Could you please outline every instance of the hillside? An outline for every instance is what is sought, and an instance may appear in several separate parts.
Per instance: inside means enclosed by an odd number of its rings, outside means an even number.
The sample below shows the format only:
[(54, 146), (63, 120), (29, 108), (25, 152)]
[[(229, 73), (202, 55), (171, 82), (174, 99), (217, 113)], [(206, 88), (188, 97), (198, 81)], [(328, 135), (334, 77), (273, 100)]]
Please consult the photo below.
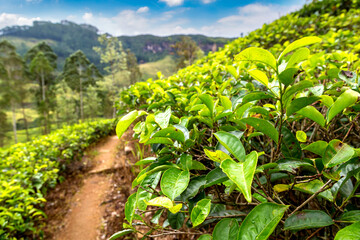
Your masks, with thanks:
[[(128, 156), (136, 157), (137, 162), (127, 161), (133, 175), (120, 168), (121, 172), (112, 179), (131, 179), (131, 185), (116, 182), (110, 200), (118, 204), (109, 212), (113, 220), (100, 227), (116, 226), (116, 232), (106, 233), (108, 239), (138, 238), (151, 239), (245, 240), (266, 239), (288, 240), (333, 239), (337, 240), (360, 239), (360, 134), (360, 87), (359, 83), (360, 49), (360, 10), (358, 1), (323, 0), (310, 3), (298, 11), (283, 17), (252, 32), (246, 37), (237, 39), (173, 75), (136, 83), (123, 91), (116, 105), (120, 112), (129, 112), (118, 120), (116, 131), (118, 137), (130, 136), (138, 141)], [(5, 213), (0, 215), (0, 228), (0, 239), (39, 238), (41, 224), (44, 220), (39, 210), (44, 192), (57, 182), (60, 167), (58, 159), (68, 159), (76, 155), (83, 136), (95, 135), (89, 126), (77, 126), (74, 131), (62, 130), (32, 143), (17, 145), (0, 153), (4, 162), (0, 169), (4, 174), (0, 176), (0, 187), (4, 194)], [(165, 59), (142, 67), (155, 69), (169, 60)], [(146, 150), (151, 148), (151, 157), (147, 157)], [(87, 195), (75, 200), (81, 203)], [(89, 147), (90, 140), (83, 145)], [(70, 132), (79, 133), (72, 137)], [(126, 194), (127, 202), (122, 199)]]
[[(46, 41), (52, 47), (54, 51), (59, 57), (58, 62), (61, 69), (65, 58), (74, 52), (79, 49), (85, 53), (89, 60), (99, 66), (100, 60), (98, 54), (94, 52), (92, 48), (99, 45), (97, 39), (99, 35), (98, 29), (90, 25), (84, 24), (78, 24), (64, 20), (59, 23), (54, 23), (43, 21), (35, 21), (32, 26), (16, 26), (3, 28), (0, 32), (1, 33), (0, 40), (5, 38), (15, 45), (21, 55), (25, 54), (28, 49), (35, 44), (41, 41)], [(119, 38), (123, 43), (124, 49), (130, 49), (137, 57), (139, 63), (152, 62), (160, 60), (171, 53), (171, 45), (180, 40), (183, 35), (177, 35), (165, 37), (161, 37), (150, 35), (140, 35), (138, 36), (120, 36)], [(201, 47), (204, 52), (214, 51), (223, 46), (232, 39), (224, 38), (216, 38), (199, 35), (190, 35), (193, 40)]]

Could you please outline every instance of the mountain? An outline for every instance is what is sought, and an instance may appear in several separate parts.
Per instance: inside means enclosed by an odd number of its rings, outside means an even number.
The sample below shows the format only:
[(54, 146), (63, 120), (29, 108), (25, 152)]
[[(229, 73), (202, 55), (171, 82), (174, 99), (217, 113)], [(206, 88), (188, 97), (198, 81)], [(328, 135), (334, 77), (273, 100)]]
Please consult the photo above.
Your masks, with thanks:
[[(59, 66), (61, 69), (65, 58), (74, 52), (79, 49), (85, 53), (89, 60), (99, 66), (100, 64), (100, 59), (97, 53), (94, 52), (92, 48), (99, 45), (97, 39), (99, 35), (97, 27), (85, 24), (78, 24), (65, 20), (58, 23), (54, 23), (46, 21), (34, 21), (33, 26), (17, 26), (7, 27), (0, 30), (0, 39), (7, 39), (17, 47), (18, 52), (22, 55), (30, 48), (40, 41), (46, 41), (53, 49), (58, 56), (59, 60)], [(183, 35), (176, 35), (164, 37), (160, 37), (151, 35), (141, 35), (137, 36), (120, 36), (119, 38), (123, 43), (124, 49), (130, 49), (136, 56), (140, 63), (157, 61), (170, 54), (171, 49), (171, 45), (180, 40)], [(202, 49), (206, 54), (210, 51), (216, 51), (219, 47), (223, 47), (225, 44), (234, 39), (226, 38), (218, 38), (208, 37), (201, 35), (189, 35)]]

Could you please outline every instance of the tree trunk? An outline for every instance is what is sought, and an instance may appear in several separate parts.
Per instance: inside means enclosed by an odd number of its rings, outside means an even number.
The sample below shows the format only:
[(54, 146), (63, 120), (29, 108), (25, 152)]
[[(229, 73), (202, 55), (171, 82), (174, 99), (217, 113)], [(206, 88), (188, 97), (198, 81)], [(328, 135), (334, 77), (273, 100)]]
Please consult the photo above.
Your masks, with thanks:
[(82, 85), (81, 76), (80, 79), (80, 116), (82, 121), (84, 117), (83, 116), (83, 96)]
[(80, 100), (80, 119), (83, 120), (83, 97), (82, 82), (82, 68), (80, 65), (79, 70), (79, 84)]
[(26, 137), (27, 141), (30, 141), (30, 138), (28, 130), (28, 125), (27, 118), (25, 112), (24, 102), (22, 100), (21, 102), (22, 112), (24, 120), (25, 129), (26, 133)]
[(12, 99), (11, 103), (12, 115), (12, 124), (13, 126), (14, 140), (16, 144), (18, 142), (17, 135), (16, 120), (15, 104)]
[(47, 108), (46, 103), (45, 86), (45, 82), (43, 68), (41, 71), (41, 81), (42, 95), (43, 107), (44, 123), (44, 134), (47, 134), (49, 132), (48, 129), (48, 123)]

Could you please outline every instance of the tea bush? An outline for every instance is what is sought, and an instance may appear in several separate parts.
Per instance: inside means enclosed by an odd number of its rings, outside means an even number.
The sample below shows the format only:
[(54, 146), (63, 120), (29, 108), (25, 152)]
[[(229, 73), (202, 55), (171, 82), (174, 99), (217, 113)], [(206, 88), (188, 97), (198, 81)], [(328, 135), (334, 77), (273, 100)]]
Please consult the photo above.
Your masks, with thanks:
[[(112, 235), (113, 239), (132, 233), (145, 237), (160, 237), (168, 235), (198, 235), (201, 240), (210, 239), (310, 239), (315, 236), (325, 239), (360, 239), (360, 234), (357, 229), (360, 219), (359, 201), (360, 169), (359, 83), (358, 74), (360, 62), (358, 56), (359, 10), (351, 9), (323, 15), (298, 18), (298, 12), (284, 17), (231, 43), (218, 52), (209, 54), (206, 58), (166, 79), (159, 74), (159, 79), (137, 83), (122, 93), (117, 107), (131, 111), (121, 118), (117, 126), (117, 133), (120, 137), (135, 120), (134, 132), (140, 143), (151, 145), (156, 157), (141, 160), (137, 164), (145, 167), (131, 184), (136, 191), (129, 197), (125, 207), (125, 219), (124, 230)], [(148, 219), (150, 211), (152, 218)]]
[(114, 120), (99, 120), (101, 121), (89, 122), (65, 127), (45, 136), (36, 139), (30, 142), (17, 144), (5, 149), (0, 149), (0, 239), (25, 239), (29, 237), (37, 238), (41, 237), (39, 225), (40, 221), (44, 219), (45, 215), (39, 208), (44, 201), (45, 203), (44, 195), (48, 189), (54, 187), (59, 179), (59, 172), (65, 168), (67, 164), (77, 160), (82, 156), (83, 152), (90, 144), (111, 133), (114, 129)]

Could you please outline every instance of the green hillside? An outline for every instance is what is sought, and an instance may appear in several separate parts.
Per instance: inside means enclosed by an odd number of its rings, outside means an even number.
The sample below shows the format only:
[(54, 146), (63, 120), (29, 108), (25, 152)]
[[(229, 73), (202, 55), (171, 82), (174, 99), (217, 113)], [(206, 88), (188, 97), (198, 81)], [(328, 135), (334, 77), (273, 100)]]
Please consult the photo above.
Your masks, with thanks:
[[(138, 190), (130, 196), (125, 206), (124, 229), (116, 235), (132, 234), (153, 237), (168, 235), (183, 235), (185, 239), (198, 234), (200, 239), (336, 239), (360, 239), (359, 229), (360, 143), (358, 119), (360, 115), (359, 59), (360, 13), (358, 1), (345, 1), (326, 0), (312, 2), (299, 11), (285, 16), (225, 46), (222, 50), (210, 54), (195, 64), (179, 71), (171, 77), (136, 83), (123, 92), (119, 101), (119, 109), (130, 111), (117, 124), (118, 137), (123, 134), (133, 121), (137, 120), (133, 130), (140, 143), (151, 145), (156, 156), (136, 162), (143, 167), (131, 185)], [(147, 213), (155, 207), (160, 209), (151, 216), (151, 224)], [(160, 216), (168, 221), (163, 225), (159, 223)], [(140, 225), (147, 225), (148, 229), (136, 227)]]
[[(61, 70), (65, 58), (79, 49), (83, 51), (90, 61), (97, 65), (100, 69), (100, 59), (97, 53), (94, 52), (92, 48), (99, 45), (98, 40), (98, 29), (90, 25), (84, 24), (78, 24), (65, 20), (58, 23), (54, 23), (43, 21), (35, 21), (32, 26), (20, 26), (6, 27), (0, 31), (1, 34), (0, 39), (8, 39), (11, 43), (15, 45), (21, 55), (25, 54), (28, 49), (35, 44), (41, 41), (45, 41), (51, 46), (58, 57), (58, 64)], [(119, 38), (123, 43), (124, 48), (129, 50), (135, 54), (140, 63), (151, 62), (157, 61), (170, 54), (171, 49), (171, 45), (180, 40), (183, 35), (177, 35), (165, 37), (159, 37), (151, 35), (140, 35), (138, 36), (120, 36)], [(212, 50), (216, 50), (224, 45), (232, 39), (226, 38), (213, 38), (200, 35), (189, 35), (202, 49), (206, 53)]]

